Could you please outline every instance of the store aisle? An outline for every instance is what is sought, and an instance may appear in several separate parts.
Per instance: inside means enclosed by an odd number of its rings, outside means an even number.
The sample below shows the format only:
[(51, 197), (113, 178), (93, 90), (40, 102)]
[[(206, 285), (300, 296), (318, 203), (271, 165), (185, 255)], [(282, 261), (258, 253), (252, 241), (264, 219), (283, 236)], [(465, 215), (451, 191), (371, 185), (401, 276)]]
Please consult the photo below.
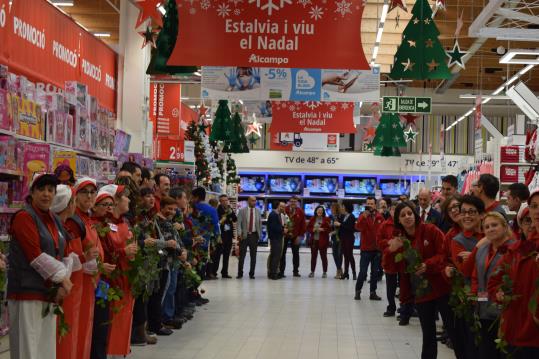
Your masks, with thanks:
[[(320, 267), (315, 278), (307, 278), (310, 254), (301, 253), (302, 278), (293, 278), (289, 272), (287, 278), (277, 281), (267, 280), (265, 267), (268, 253), (259, 253), (255, 281), (245, 277), (241, 280), (234, 279), (205, 282), (203, 286), (207, 291), (206, 296), (212, 301), (207, 305), (199, 308), (193, 320), (169, 337), (160, 337), (157, 346), (135, 347), (129, 359), (171, 359), (175, 358), (218, 359), (236, 358), (247, 359), (337, 358), (344, 359), (363, 358), (397, 359), (420, 358), (421, 334), (417, 318), (412, 318), (410, 326), (398, 327), (395, 318), (382, 318), (386, 303), (363, 300), (359, 302), (353, 300), (354, 284), (352, 280), (340, 281), (333, 279), (334, 267), (329, 268), (330, 278), (322, 279)], [(440, 344), (438, 359), (453, 358), (452, 352)], [(231, 275), (236, 273), (237, 259), (231, 259)], [(379, 290), (378, 295), (385, 297), (385, 290)]]

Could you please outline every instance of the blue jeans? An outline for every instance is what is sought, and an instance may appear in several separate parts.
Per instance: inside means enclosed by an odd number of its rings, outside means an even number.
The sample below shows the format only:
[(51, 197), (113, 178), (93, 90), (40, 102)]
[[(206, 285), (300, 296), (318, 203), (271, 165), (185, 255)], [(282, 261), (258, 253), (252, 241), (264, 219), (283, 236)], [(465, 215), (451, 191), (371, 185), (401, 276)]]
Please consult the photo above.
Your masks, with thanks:
[(342, 270), (342, 262), (343, 260), (341, 248), (341, 244), (334, 236), (332, 239), (332, 253), (336, 267), (338, 270)]
[(376, 291), (377, 287), (378, 273), (378, 269), (380, 265), (381, 255), (380, 251), (363, 251), (362, 249), (360, 256), (360, 270), (359, 275), (357, 279), (356, 286), (356, 292), (361, 292), (363, 286), (363, 282), (367, 279), (367, 275), (369, 264), (371, 269), (370, 274), (370, 292), (372, 293)]
[(169, 271), (169, 275), (167, 283), (168, 284), (165, 290), (162, 302), (162, 311), (163, 321), (166, 321), (174, 319), (175, 313), (175, 296), (177, 284), (178, 273), (177, 269), (172, 269), (172, 267)]

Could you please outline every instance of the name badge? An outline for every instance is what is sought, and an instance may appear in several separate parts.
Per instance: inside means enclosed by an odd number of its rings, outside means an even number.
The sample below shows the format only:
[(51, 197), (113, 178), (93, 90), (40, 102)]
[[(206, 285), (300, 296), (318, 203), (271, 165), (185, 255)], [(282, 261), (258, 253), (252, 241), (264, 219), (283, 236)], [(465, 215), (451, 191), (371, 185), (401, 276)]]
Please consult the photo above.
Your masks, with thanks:
[(225, 224), (223, 228), (224, 228), (224, 231), (230, 231), (231, 229), (230, 225), (226, 224)]
[(477, 297), (477, 301), (480, 302), (488, 302), (488, 292), (479, 292)]
[(110, 223), (109, 226), (111, 230), (111, 231), (116, 232), (118, 231), (118, 226), (112, 223)]

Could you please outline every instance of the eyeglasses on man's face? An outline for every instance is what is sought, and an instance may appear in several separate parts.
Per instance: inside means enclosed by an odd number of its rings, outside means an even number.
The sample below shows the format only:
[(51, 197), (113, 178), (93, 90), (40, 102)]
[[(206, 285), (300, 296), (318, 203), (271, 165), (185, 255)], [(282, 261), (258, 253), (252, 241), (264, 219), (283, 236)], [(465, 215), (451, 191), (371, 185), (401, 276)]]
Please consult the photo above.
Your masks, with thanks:
[(460, 213), (465, 216), (476, 216), (478, 213), (478, 211), (474, 209), (469, 209), (471, 210), (461, 210)]
[(107, 208), (109, 208), (114, 207), (114, 203), (100, 203), (95, 205), (98, 207)]

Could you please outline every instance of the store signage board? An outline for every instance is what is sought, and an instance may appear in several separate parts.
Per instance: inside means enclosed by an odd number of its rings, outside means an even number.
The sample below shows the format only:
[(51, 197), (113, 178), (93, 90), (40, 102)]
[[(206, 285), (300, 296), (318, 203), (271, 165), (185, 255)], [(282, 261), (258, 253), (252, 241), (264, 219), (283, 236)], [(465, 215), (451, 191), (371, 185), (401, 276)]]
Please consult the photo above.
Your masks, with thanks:
[(272, 102), (272, 108), (273, 116), (270, 129), (271, 133), (284, 133), (288, 132), (295, 133), (355, 133), (356, 129), (353, 122), (354, 105), (347, 103), (315, 102), (299, 102), (284, 101), (280, 102)]
[(376, 157), (369, 153), (347, 152), (297, 152), (275, 151), (252, 151), (248, 154), (234, 154), (238, 170), (267, 171), (277, 168), (288, 171), (303, 171), (335, 173), (383, 174), (392, 175), (426, 174), (429, 170), (434, 174), (456, 174), (474, 161), (473, 156), (467, 156), (445, 155), (446, 169), (442, 169), (441, 155), (432, 155), (431, 161), (422, 159), (416, 154), (404, 154), (400, 157)]
[(410, 97), (388, 96), (384, 96), (383, 101), (382, 112), (389, 113), (415, 113), (430, 114), (432, 110), (432, 98), (428, 97)]
[(72, 20), (46, 1), (28, 1), (18, 0), (14, 1), (9, 12), (8, 1), (0, 0), (0, 61), (9, 66), (10, 71), (25, 76), (38, 85), (42, 83), (46, 91), (63, 89), (66, 81), (76, 81), (86, 84), (91, 95), (98, 98), (100, 105), (114, 112), (116, 108), (116, 79), (118, 55), (104, 43), (89, 33), (85, 31)]
[(181, 85), (177, 83), (150, 82), (150, 107), (149, 116), (151, 121), (155, 123), (155, 132), (157, 136), (181, 136), (182, 134), (180, 123), (180, 109)]
[(168, 61), (168, 65), (190, 66), (194, 65), (262, 67), (309, 68), (343, 68), (365, 70), (370, 68), (364, 53), (361, 35), (361, 26), (364, 4), (363, 0), (334, 1), (312, 0), (307, 4), (303, 1), (284, 0), (278, 1), (272, 0), (240, 1), (205, 0), (182, 2), (182, 6), (178, 8), (178, 37), (173, 51)]
[(208, 66), (202, 68), (202, 84), (201, 97), (205, 99), (218, 100), (222, 99), (252, 101), (316, 101), (339, 102), (378, 102), (380, 97), (380, 73), (379, 68), (364, 70), (333, 70), (285, 68), (236, 67)]
[(339, 133), (289, 133), (271, 133), (271, 137), (270, 150), (286, 151), (297, 151), (301, 152), (312, 151), (334, 152), (339, 150)]

